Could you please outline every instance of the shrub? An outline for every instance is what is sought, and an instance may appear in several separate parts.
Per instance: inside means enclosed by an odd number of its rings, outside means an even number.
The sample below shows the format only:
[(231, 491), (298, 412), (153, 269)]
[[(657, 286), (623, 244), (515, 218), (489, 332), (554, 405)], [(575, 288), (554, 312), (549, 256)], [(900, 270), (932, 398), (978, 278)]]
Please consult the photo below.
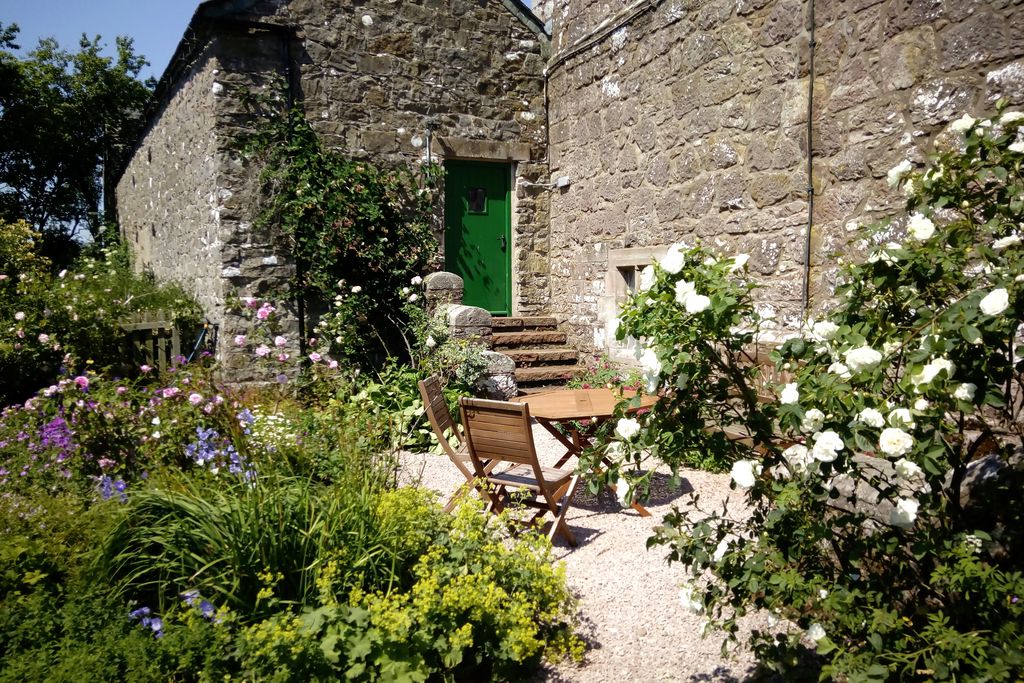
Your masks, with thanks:
[(0, 321), (0, 372), (6, 379), (0, 386), (0, 406), (27, 398), (35, 390), (56, 380), (61, 373), (111, 367), (124, 374), (125, 334), (118, 323), (125, 314), (145, 310), (165, 310), (181, 325), (194, 324), (200, 317), (198, 306), (177, 287), (155, 285), (149, 278), (133, 273), (124, 252), (116, 249), (103, 250), (93, 257), (83, 257), (70, 269), (53, 274), (48, 261), (38, 254), (40, 238), (23, 223), (0, 223)]
[[(701, 512), (671, 513), (652, 541), (668, 545), (671, 558), (687, 567), (694, 583), (680, 591), (683, 604), (735, 638), (737, 618), (750, 609), (766, 609), (789, 626), (752, 635), (752, 644), (763, 665), (795, 676), (804, 643), (813, 643), (822, 664), (821, 677), (842, 680), (1016, 680), (1024, 671), (1022, 501), (1021, 357), (1020, 324), (1024, 310), (1021, 226), (1024, 222), (1024, 113), (1006, 112), (996, 121), (964, 117), (952, 125), (951, 144), (921, 173), (908, 161), (890, 171), (890, 181), (908, 191), (907, 215), (870, 230), (862, 246), (870, 251), (867, 261), (843, 269), (834, 311), (784, 343), (774, 356), (793, 376), (770, 402), (756, 401), (756, 377), (744, 371), (743, 348), (754, 341), (762, 322), (744, 295), (749, 288), (729, 273), (742, 259), (715, 260), (702, 250), (674, 249), (645, 279), (645, 290), (630, 302), (619, 333), (644, 339), (649, 380), (667, 394), (639, 434), (607, 446), (621, 460), (639, 459), (645, 446), (675, 465), (674, 453), (695, 443), (710, 448), (732, 466), (733, 486), (746, 491), (751, 515), (741, 520)], [(722, 441), (715, 426), (743, 425), (751, 441)]]

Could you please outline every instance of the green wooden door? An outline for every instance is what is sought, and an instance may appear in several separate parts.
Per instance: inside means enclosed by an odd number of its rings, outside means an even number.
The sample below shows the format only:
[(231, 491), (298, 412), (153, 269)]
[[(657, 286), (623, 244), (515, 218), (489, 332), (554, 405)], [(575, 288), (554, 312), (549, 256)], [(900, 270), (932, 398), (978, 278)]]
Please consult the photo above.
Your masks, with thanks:
[(459, 161), (447, 161), (445, 165), (445, 251), (446, 269), (462, 277), (464, 281), (464, 304), (483, 308), (496, 315), (507, 315), (511, 314), (510, 197), (511, 166), (507, 164)]

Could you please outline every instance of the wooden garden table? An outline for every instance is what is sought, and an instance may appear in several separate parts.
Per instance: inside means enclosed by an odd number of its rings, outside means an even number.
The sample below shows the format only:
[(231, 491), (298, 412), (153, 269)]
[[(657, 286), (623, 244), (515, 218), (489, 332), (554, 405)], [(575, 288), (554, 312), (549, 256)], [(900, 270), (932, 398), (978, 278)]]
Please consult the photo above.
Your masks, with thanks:
[[(568, 450), (557, 463), (556, 467), (561, 466), (572, 456), (579, 457), (588, 445), (596, 427), (612, 418), (616, 406), (622, 399), (633, 397), (637, 392), (625, 390), (604, 388), (558, 390), (519, 397), (517, 401), (528, 404), (531, 415)], [(637, 408), (631, 408), (629, 412), (653, 406), (661, 398), (655, 395), (643, 395)], [(650, 516), (650, 512), (635, 502), (630, 505), (642, 516)]]

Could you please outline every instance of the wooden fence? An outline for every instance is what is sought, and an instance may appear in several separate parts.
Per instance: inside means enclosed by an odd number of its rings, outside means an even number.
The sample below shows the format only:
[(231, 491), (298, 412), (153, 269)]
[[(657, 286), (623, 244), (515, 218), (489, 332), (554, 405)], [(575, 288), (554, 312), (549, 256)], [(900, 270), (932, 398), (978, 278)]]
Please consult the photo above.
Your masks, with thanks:
[(208, 324), (183, 329), (176, 326), (171, 315), (163, 311), (147, 311), (133, 314), (120, 322), (126, 334), (125, 343), (127, 355), (126, 363), (135, 368), (145, 364), (164, 371), (178, 364), (181, 358), (188, 359), (204, 350), (213, 350), (215, 343), (215, 328)]

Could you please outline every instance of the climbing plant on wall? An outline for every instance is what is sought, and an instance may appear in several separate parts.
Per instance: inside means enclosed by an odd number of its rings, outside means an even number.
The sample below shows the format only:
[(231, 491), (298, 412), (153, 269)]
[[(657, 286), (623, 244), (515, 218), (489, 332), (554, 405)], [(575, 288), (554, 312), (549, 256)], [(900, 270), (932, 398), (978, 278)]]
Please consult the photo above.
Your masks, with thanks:
[(297, 266), (292, 290), (315, 309), (332, 300), (352, 302), (343, 331), (331, 341), (335, 356), (357, 362), (400, 351), (404, 344), (385, 341), (399, 337), (395, 327), (407, 298), (401, 292), (412, 276), (423, 273), (437, 258), (438, 244), (432, 228), (438, 167), (426, 165), (416, 170), (400, 165), (384, 167), (365, 160), (356, 160), (326, 146), (298, 109), (280, 115), (272, 115), (247, 145), (248, 155), (263, 162), (262, 193), (266, 200), (257, 225), (274, 229), (295, 257)]

